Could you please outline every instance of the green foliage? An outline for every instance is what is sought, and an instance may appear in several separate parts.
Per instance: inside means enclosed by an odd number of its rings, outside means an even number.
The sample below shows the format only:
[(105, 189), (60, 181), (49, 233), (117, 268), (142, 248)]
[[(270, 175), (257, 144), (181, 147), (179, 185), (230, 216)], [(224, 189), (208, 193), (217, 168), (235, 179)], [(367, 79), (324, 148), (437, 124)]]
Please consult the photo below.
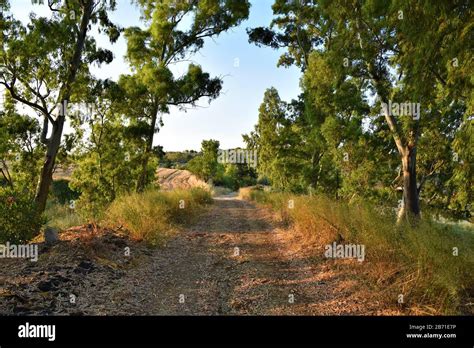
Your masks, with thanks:
[(202, 156), (201, 161), (202, 159), (201, 176), (207, 181), (216, 175), (218, 163), (217, 158), (218, 157), (219, 141), (213, 140), (203, 140), (201, 146)]
[[(276, 91), (270, 90), (265, 94), (255, 132), (245, 137), (246, 142), (260, 148), (259, 175), (270, 179), (272, 185), (283, 190), (332, 193), (337, 197), (351, 199), (362, 198), (382, 201), (388, 198), (394, 203), (398, 200), (396, 188), (403, 187), (406, 206), (409, 199), (416, 203), (419, 193), (422, 203), (445, 208), (469, 216), (472, 208), (472, 120), (472, 101), (474, 62), (472, 55), (472, 18), (469, 1), (418, 4), (414, 1), (363, 2), (331, 1), (290, 2), (283, 0), (275, 0), (273, 7), (274, 18), (269, 27), (248, 30), (249, 41), (259, 45), (286, 49), (279, 62), (282, 66), (296, 65), (304, 71), (301, 83), (303, 92), (297, 101), (287, 103), (280, 101)], [(382, 110), (381, 103), (389, 101), (420, 103), (420, 118), (388, 115)], [(416, 211), (415, 203), (408, 208)], [(285, 152), (284, 145), (292, 151)], [(297, 106), (289, 110), (288, 105)]]
[(189, 161), (191, 161), (197, 154), (197, 152), (193, 150), (189, 151), (188, 150), (183, 152), (166, 152), (160, 160), (160, 166), (167, 168), (183, 169)]
[(187, 169), (200, 178), (206, 181), (211, 181), (216, 186), (222, 186), (235, 191), (244, 186), (254, 185), (256, 178), (256, 171), (246, 163), (219, 163), (219, 141), (213, 140), (204, 140), (202, 143), (201, 153), (187, 163), (186, 168)]
[(4, 184), (19, 190), (26, 190), (29, 192), (34, 192), (36, 183), (39, 176), (39, 164), (43, 149), (39, 141), (40, 128), (37, 120), (25, 115), (21, 115), (16, 112), (15, 106), (13, 100), (7, 95), (3, 110), (0, 111), (0, 179)]
[(57, 203), (63, 205), (79, 198), (80, 194), (76, 191), (70, 188), (69, 184), (69, 180), (62, 179), (58, 180), (54, 180), (52, 185), (51, 192)]
[(15, 244), (26, 243), (38, 234), (43, 223), (44, 223), (44, 219), (38, 211), (36, 206), (32, 201), (31, 197), (27, 194), (7, 188), (0, 188), (0, 243), (10, 242)]
[(474, 207), (472, 205), (474, 201), (474, 149), (473, 143), (474, 135), (474, 120), (472, 116), (468, 117), (466, 115), (464, 120), (456, 134), (453, 141), (452, 174), (448, 182), (451, 189), (452, 195), (447, 203), (449, 208), (455, 211), (463, 211), (466, 217), (473, 217)]
[[(222, 86), (221, 78), (211, 78), (209, 74), (202, 71), (201, 67), (195, 64), (189, 64), (187, 73), (176, 79), (168, 66), (195, 53), (204, 46), (204, 38), (212, 38), (239, 24), (248, 17), (249, 5), (248, 1), (224, 1), (220, 0), (204, 1), (187, 1), (179, 2), (168, 0), (159, 2), (152, 0), (137, 1), (148, 24), (146, 29), (136, 27), (126, 28), (125, 35), (128, 41), (126, 58), (136, 73), (128, 76), (122, 76), (119, 83), (124, 91), (124, 114), (130, 118), (131, 126), (140, 126), (143, 144), (142, 165), (142, 174), (137, 186), (137, 191), (142, 191), (152, 179), (146, 174), (152, 149), (154, 135), (163, 124), (159, 114), (168, 113), (170, 105), (182, 108), (193, 106), (203, 97), (211, 101), (219, 96)], [(189, 18), (192, 22), (184, 28), (180, 25), (183, 18)], [(203, 174), (207, 177), (213, 174), (207, 172), (211, 168), (206, 168), (204, 163)], [(198, 162), (193, 166), (201, 166)]]
[(304, 140), (311, 135), (304, 114), (304, 104), (300, 101), (294, 101), (287, 103), (281, 100), (276, 89), (272, 88), (265, 92), (264, 99), (259, 109), (259, 119), (254, 131), (248, 135), (244, 135), (244, 140), (249, 148), (256, 150), (258, 155), (258, 163), (257, 170), (259, 175), (268, 179), (275, 188), (297, 192), (304, 191), (307, 187), (315, 186), (319, 179), (317, 171), (321, 155), (316, 144)]
[[(68, 102), (77, 100), (78, 95), (83, 94), (84, 84), (90, 76), (89, 65), (93, 63), (110, 63), (113, 57), (112, 52), (97, 47), (94, 37), (87, 34), (92, 26), (108, 35), (112, 43), (118, 39), (121, 30), (109, 20), (109, 11), (114, 11), (116, 4), (116, 0), (91, 0), (89, 1), (49, 1), (50, 16), (40, 17), (32, 13), (26, 26), (9, 13), (3, 14), (1, 20), (0, 83), (14, 102), (30, 108), (43, 120), (40, 139), (44, 147), (37, 147), (43, 150), (44, 158), (41, 171), (32, 171), (39, 172), (38, 184), (34, 198), (41, 212), (45, 209), (55, 164), (61, 151), (62, 134), (67, 114), (59, 111), (58, 105), (62, 104), (64, 108)], [(44, 1), (34, 0), (33, 4), (40, 4)]]
[(219, 162), (216, 176), (213, 179), (213, 184), (216, 186), (222, 186), (229, 189), (233, 191), (238, 191), (239, 188), (254, 185), (256, 182), (256, 171), (246, 163), (238, 163), (234, 164), (232, 163), (220, 164)]
[[(95, 95), (90, 95), (90, 100), (95, 106), (94, 111), (88, 113), (85, 125), (89, 133), (89, 137), (80, 142), (76, 153), (73, 174), (70, 187), (81, 194), (77, 202), (77, 208), (81, 215), (90, 219), (98, 219), (106, 208), (118, 195), (129, 192), (136, 186), (141, 174), (140, 168), (144, 153), (139, 149), (142, 144), (135, 136), (129, 134), (130, 128), (123, 128), (123, 118), (120, 112), (120, 105), (115, 104), (115, 101), (120, 99), (121, 95), (116, 84), (105, 81), (96, 85)], [(155, 163), (150, 161), (147, 170), (147, 175), (152, 176), (155, 170), (151, 167)], [(81, 134), (83, 124), (78, 121), (75, 125), (77, 132)]]
[(208, 181), (216, 177), (219, 168), (218, 163), (218, 159), (219, 141), (213, 140), (203, 140), (201, 147), (201, 154), (195, 157), (187, 164), (186, 168), (193, 173), (203, 180)]

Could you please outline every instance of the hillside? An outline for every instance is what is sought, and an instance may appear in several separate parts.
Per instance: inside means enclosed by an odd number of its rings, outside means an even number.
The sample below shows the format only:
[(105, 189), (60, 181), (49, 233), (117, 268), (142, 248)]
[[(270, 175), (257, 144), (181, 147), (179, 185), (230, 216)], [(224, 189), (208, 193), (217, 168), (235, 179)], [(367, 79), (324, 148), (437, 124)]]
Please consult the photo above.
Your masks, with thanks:
[(210, 186), (190, 172), (186, 170), (182, 170), (165, 168), (158, 168), (156, 175), (157, 180), (162, 190), (185, 189), (196, 187), (208, 188)]

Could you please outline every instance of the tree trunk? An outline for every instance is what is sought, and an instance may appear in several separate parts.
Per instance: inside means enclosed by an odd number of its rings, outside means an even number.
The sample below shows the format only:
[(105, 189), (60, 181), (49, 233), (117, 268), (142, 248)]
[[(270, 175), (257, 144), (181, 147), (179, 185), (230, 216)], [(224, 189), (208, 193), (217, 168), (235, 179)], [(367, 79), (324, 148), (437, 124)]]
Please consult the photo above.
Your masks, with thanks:
[(45, 161), (42, 168), (35, 199), (39, 212), (44, 212), (45, 209), (49, 191), (52, 182), (53, 168), (54, 170), (55, 160), (60, 146), (62, 133), (65, 119), (64, 116), (59, 116), (53, 125), (52, 133), (47, 145), (47, 149), (46, 154)]
[[(61, 111), (57, 118), (54, 122), (51, 136), (47, 141), (47, 148), (45, 161), (42, 168), (35, 199), (39, 213), (43, 213), (45, 209), (49, 191), (52, 180), (52, 176), (56, 158), (60, 146), (67, 108), (67, 104), (69, 101), (72, 89), (72, 85), (76, 78), (77, 73), (81, 63), (81, 57), (85, 44), (89, 23), (93, 12), (94, 4), (93, 0), (88, 0), (84, 5), (84, 11), (81, 20), (79, 33), (76, 44), (69, 71), (65, 82), (60, 91), (58, 101), (61, 105)], [(43, 129), (45, 138), (47, 132)], [(46, 118), (44, 122), (49, 122)]]
[(310, 186), (312, 189), (316, 189), (319, 181), (320, 171), (321, 171), (320, 166), (320, 161), (323, 155), (323, 153), (319, 153), (316, 151), (313, 152), (311, 163), (312, 165), (311, 171)]
[(148, 168), (149, 158), (151, 154), (152, 150), (155, 131), (157, 120), (158, 114), (157, 116), (158, 111), (154, 111), (153, 114), (149, 132), (146, 143), (144, 156), (142, 161), (142, 165), (141, 174), (137, 183), (137, 192), (143, 192), (149, 183), (148, 176)]
[(408, 222), (412, 222), (420, 216), (420, 210), (416, 174), (416, 147), (411, 148), (406, 148), (402, 156), (403, 185), (403, 203), (398, 215), (398, 220), (399, 224), (405, 218)]
[(136, 191), (139, 192), (143, 192), (145, 189), (147, 185), (148, 179), (147, 180), (148, 172), (147, 174), (148, 162), (149, 153), (148, 148), (148, 140), (147, 143), (144, 155), (142, 162), (141, 174), (140, 175), (137, 183), (137, 187)]

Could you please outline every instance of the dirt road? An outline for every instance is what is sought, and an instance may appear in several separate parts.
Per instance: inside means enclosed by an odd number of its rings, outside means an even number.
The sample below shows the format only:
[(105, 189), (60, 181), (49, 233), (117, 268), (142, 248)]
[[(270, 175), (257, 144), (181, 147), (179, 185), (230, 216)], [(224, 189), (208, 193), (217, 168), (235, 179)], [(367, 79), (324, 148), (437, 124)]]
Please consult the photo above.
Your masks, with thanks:
[[(0, 314), (52, 315), (333, 315), (402, 314), (396, 303), (396, 295), (383, 293), (365, 276), (363, 266), (355, 260), (328, 260), (311, 248), (301, 248), (302, 244), (296, 232), (282, 225), (271, 211), (231, 196), (217, 198), (192, 226), (180, 232), (163, 247), (152, 249), (108, 233), (96, 235), (81, 228), (63, 234), (61, 243), (49, 249), (43, 245), (39, 262), (33, 263), (26, 260), (1, 260), (0, 285)], [(131, 249), (131, 257), (123, 257), (123, 249), (128, 244)]]
[(290, 231), (284, 229), (275, 221), (271, 212), (248, 202), (231, 197), (215, 198), (215, 203), (200, 219), (196, 224), (170, 242), (167, 246), (154, 252), (152, 266), (142, 270), (147, 274), (138, 272), (135, 279), (148, 279), (147, 283), (140, 287), (144, 314), (163, 315), (288, 315), (399, 314), (396, 307), (388, 308), (379, 301), (380, 294), (373, 293), (368, 282), (363, 282), (364, 276), (359, 273), (357, 262), (330, 261), (314, 255), (304, 256), (302, 252), (294, 250)]

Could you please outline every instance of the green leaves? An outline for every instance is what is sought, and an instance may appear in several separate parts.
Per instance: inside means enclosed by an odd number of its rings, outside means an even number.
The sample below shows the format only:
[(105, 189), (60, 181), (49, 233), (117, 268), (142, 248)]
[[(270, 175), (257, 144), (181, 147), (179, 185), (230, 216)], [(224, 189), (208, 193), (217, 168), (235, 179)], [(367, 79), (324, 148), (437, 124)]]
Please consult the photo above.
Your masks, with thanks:
[[(222, 81), (218, 78), (212, 78), (197, 65), (191, 63), (185, 76), (175, 77), (168, 66), (196, 52), (204, 45), (205, 38), (215, 37), (224, 31), (238, 24), (248, 16), (249, 2), (241, 0), (192, 0), (188, 1), (166, 0), (138, 0), (144, 18), (149, 26), (145, 29), (133, 27), (124, 30), (128, 42), (126, 58), (134, 71), (134, 75), (121, 77), (120, 84), (124, 92), (125, 101), (122, 105), (126, 115), (130, 118), (131, 125), (136, 130), (138, 126), (145, 134), (142, 161), (142, 177), (136, 189), (143, 190), (153, 176), (147, 175), (148, 159), (152, 156), (154, 135), (162, 125), (162, 121), (158, 114), (169, 112), (169, 106), (176, 106), (184, 109), (188, 106), (193, 106), (204, 96), (210, 101), (218, 97), (222, 87)], [(148, 125), (148, 131), (141, 128)]]
[(10, 188), (6, 188), (0, 187), (0, 243), (10, 242), (11, 243), (25, 243), (35, 236), (39, 234), (41, 227), (44, 222), (44, 218), (37, 210), (36, 205), (32, 202), (31, 197), (23, 192), (14, 190)]
[(183, 76), (174, 81), (174, 85), (171, 90), (173, 91), (170, 100), (170, 104), (179, 106), (188, 104), (193, 105), (202, 97), (207, 97), (210, 101), (217, 98), (222, 88), (222, 80), (219, 78), (210, 78), (209, 74), (203, 72), (200, 66), (192, 64), (190, 64), (187, 73)]
[[(465, 158), (469, 157), (467, 133), (472, 137), (472, 127), (459, 127), (463, 118), (472, 113), (473, 105), (474, 60), (472, 54), (474, 31), (472, 24), (472, 4), (466, 0), (452, 2), (444, 1), (434, 3), (413, 1), (363, 1), (325, 0), (297, 1), (275, 0), (273, 7), (274, 17), (269, 27), (248, 30), (249, 42), (277, 49), (285, 48), (277, 65), (295, 65), (303, 69), (302, 88), (303, 113), (294, 113), (295, 123), (311, 129), (298, 132), (308, 156), (301, 169), (312, 185), (319, 184), (323, 190), (335, 185), (348, 198), (354, 193), (371, 196), (371, 185), (383, 194), (402, 183), (395, 155), (399, 151), (400, 158), (410, 153), (414, 164), (414, 153), (418, 153), (419, 187), (410, 187), (410, 192), (419, 191), (427, 202), (446, 206), (455, 201), (451, 206), (462, 210), (472, 193), (461, 184), (472, 181), (472, 170), (465, 165), (447, 160), (454, 150)], [(264, 165), (259, 168), (261, 174), (265, 172), (265, 162), (271, 167), (279, 156), (289, 163), (302, 149), (295, 145), (291, 154), (277, 153), (277, 144), (285, 132), (269, 131), (273, 128), (269, 120), (245, 140), (253, 144), (268, 142), (274, 154), (265, 160), (265, 150), (262, 155)], [(402, 116), (398, 114), (382, 117), (382, 103), (419, 104), (421, 120), (412, 115)], [(259, 116), (266, 119), (271, 109), (265, 100)]]
[(228, 0), (180, 1), (173, 0), (155, 1), (140, 0), (136, 2), (141, 6), (144, 18), (150, 21), (149, 28), (144, 30), (137, 27), (132, 27), (125, 30), (125, 34), (128, 43), (127, 54), (127, 59), (136, 72), (136, 77), (152, 96), (153, 102), (159, 104), (158, 109), (165, 110), (167, 105), (181, 105), (188, 104), (192, 105), (203, 96), (213, 100), (217, 97), (221, 89), (221, 80), (217, 78), (213, 79), (198, 66), (193, 64), (189, 65), (188, 72), (183, 76), (176, 79), (168, 68), (170, 64), (195, 52), (203, 46), (205, 37), (214, 37), (233, 26), (237, 25), (248, 16), (249, 5), (247, 1)]
[[(97, 47), (94, 39), (85, 33), (85, 38), (80, 37), (81, 18), (86, 14), (86, 8), (91, 2), (84, 3), (73, 1), (69, 2), (53, 1), (49, 3), (52, 10), (50, 17), (37, 17), (32, 13), (30, 21), (26, 26), (10, 17), (4, 33), (7, 39), (4, 43), (4, 49), (0, 55), (0, 82), (16, 100), (32, 108), (42, 116), (52, 122), (55, 116), (60, 99), (69, 99), (71, 94), (75, 94), (77, 89), (81, 89), (80, 83), (87, 80), (89, 64), (96, 63), (110, 63), (113, 58), (112, 52)], [(107, 12), (115, 6), (114, 1), (97, 1), (92, 3), (96, 11), (87, 16), (91, 22), (100, 24), (99, 31), (102, 27), (108, 30), (120, 30), (108, 20)], [(84, 39), (83, 48), (77, 52), (77, 45)], [(71, 92), (72, 84), (76, 84), (75, 90)], [(73, 56), (78, 53), (77, 57)]]

